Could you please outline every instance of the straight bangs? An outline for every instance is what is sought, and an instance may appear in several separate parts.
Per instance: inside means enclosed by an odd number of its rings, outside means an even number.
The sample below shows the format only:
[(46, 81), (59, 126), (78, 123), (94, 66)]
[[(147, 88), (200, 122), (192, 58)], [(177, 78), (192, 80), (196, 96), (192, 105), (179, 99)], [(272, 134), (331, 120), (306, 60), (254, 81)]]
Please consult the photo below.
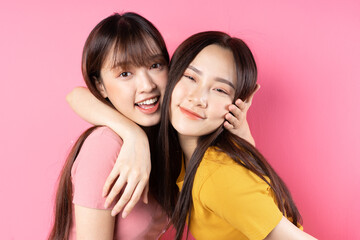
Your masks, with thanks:
[(119, 68), (125, 69), (130, 66), (139, 67), (149, 67), (153, 64), (159, 63), (163, 65), (168, 65), (167, 61), (160, 48), (153, 38), (147, 34), (138, 32), (139, 33), (128, 34), (130, 33), (123, 34), (115, 41), (113, 49), (112, 64), (112, 68)]

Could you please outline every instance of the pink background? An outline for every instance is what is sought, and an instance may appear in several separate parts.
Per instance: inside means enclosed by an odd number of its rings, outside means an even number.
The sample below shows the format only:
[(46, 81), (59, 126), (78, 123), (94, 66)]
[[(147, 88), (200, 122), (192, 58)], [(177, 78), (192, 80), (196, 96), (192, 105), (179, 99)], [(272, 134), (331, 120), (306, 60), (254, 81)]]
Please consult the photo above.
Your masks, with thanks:
[(2, 90), (1, 96), (0, 143), (1, 158), (0, 179), (1, 202), (0, 207), (0, 239), (46, 239), (50, 225), (55, 182), (66, 155), (73, 141), (88, 125), (74, 114), (65, 102), (65, 96), (74, 86), (83, 85), (80, 67), (82, 46), (90, 30), (103, 18), (116, 11), (135, 11), (150, 19), (162, 32), (171, 54), (179, 43), (191, 34), (205, 30), (221, 30), (243, 38), (251, 47), (258, 62), (260, 90), (254, 100), (249, 119), (257, 145), (288, 185), (304, 219), (304, 230), (320, 239), (360, 239), (359, 223), (360, 205), (360, 178), (356, 176), (360, 168), (359, 158), (360, 86), (360, 1), (339, 1), (293, 1), (277, 0), (271, 1), (225, 0), (212, 3), (208, 0), (164, 1), (69, 1), (21, 0), (17, 1), (1, 1), (0, 6), (0, 27), (1, 31), (0, 58)]

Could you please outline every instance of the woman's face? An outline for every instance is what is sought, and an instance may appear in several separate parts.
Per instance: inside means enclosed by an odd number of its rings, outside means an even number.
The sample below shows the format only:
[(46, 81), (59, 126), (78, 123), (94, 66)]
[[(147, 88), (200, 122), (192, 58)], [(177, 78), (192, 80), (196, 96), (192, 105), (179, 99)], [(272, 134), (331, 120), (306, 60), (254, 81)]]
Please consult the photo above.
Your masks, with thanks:
[(142, 126), (152, 126), (158, 124), (160, 120), (160, 107), (165, 89), (168, 71), (167, 66), (161, 65), (162, 60), (155, 56), (149, 65), (149, 66), (136, 67), (131, 65), (125, 69), (119, 67), (111, 68), (111, 62), (112, 56), (109, 56), (105, 62), (103, 67), (101, 70), (101, 76), (102, 82), (98, 82), (97, 87), (104, 98), (107, 97), (118, 111), (131, 120)]
[(231, 51), (217, 45), (209, 45), (202, 50), (189, 65), (172, 92), (170, 108), (170, 120), (173, 126), (180, 135), (199, 137), (211, 133), (221, 125), (224, 121), (224, 117), (228, 110), (228, 106), (233, 102), (236, 84), (236, 73), (233, 55)]

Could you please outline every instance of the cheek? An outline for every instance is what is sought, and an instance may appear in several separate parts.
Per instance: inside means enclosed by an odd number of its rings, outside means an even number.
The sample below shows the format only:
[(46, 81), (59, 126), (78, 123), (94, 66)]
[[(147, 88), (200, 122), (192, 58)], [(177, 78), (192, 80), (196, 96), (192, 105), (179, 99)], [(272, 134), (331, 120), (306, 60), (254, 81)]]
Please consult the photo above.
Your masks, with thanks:
[(132, 86), (124, 84), (112, 84), (112, 85), (108, 87), (108, 93), (110, 101), (117, 105), (123, 105), (127, 107), (128, 104), (132, 104), (134, 101), (135, 90)]
[(179, 81), (175, 86), (172, 95), (172, 99), (174, 99), (176, 103), (176, 101), (180, 101), (184, 99), (188, 93), (189, 91), (189, 89), (187, 85), (184, 81)]
[(214, 100), (213, 108), (212, 106), (212, 111), (211, 111), (214, 117), (220, 118), (223, 119), (225, 115), (225, 114), (229, 112), (228, 110), (228, 106), (232, 104), (231, 100), (226, 101), (226, 99), (224, 102), (224, 99), (219, 99), (215, 101)]
[(158, 88), (161, 92), (164, 92), (167, 84), (167, 80), (168, 76), (167, 71), (164, 71), (159, 73), (154, 77), (154, 81)]

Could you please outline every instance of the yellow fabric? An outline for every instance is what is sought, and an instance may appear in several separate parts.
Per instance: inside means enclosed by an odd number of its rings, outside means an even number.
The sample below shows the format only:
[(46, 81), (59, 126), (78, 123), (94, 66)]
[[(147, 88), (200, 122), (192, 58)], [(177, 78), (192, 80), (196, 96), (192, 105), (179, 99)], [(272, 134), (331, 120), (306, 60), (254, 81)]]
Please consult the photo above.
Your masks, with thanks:
[[(264, 239), (274, 228), (280, 221), (282, 217), (282, 213), (277, 207), (273, 193), (269, 186), (260, 178), (244, 167), (234, 162), (229, 156), (213, 147), (211, 147), (206, 152), (200, 164), (195, 176), (192, 192), (193, 198), (193, 206), (191, 214), (190, 231), (193, 236), (198, 240), (241, 239)], [(183, 183), (185, 171), (183, 168), (177, 182), (178, 187), (181, 190)]]

